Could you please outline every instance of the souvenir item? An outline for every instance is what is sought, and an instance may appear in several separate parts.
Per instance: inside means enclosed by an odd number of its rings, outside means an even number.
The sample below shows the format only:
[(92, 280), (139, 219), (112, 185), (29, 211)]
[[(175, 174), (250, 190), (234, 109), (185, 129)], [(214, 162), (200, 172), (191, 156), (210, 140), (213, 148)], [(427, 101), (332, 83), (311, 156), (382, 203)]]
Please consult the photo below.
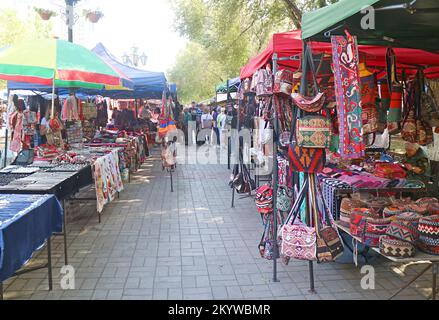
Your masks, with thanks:
[(273, 76), (270, 70), (266, 69), (262, 69), (257, 71), (256, 95), (260, 97), (263, 96), (271, 96), (273, 93)]
[(419, 249), (426, 253), (435, 255), (439, 255), (439, 216), (432, 216), (428, 217), (424, 217), (419, 220), (418, 228), (419, 234), (419, 238), (418, 245)]
[(278, 71), (275, 76), (273, 91), (275, 93), (281, 93), (290, 96), (292, 93), (293, 89), (294, 77), (294, 73), (291, 71), (287, 69), (283, 69), (283, 70)]
[(301, 260), (315, 261), (317, 258), (316, 230), (312, 227), (308, 227), (300, 221), (299, 223), (291, 225), (284, 225), (281, 230), (282, 240), (282, 246), (281, 250), (283, 255), (296, 259)]
[(416, 252), (415, 247), (411, 244), (407, 242), (403, 241), (387, 236), (381, 236), (379, 243), (380, 252), (385, 256), (397, 258), (410, 258), (414, 256)]
[(288, 212), (291, 210), (293, 198), (293, 191), (288, 188), (284, 186), (279, 186), (278, 188), (277, 201), (277, 209), (284, 212)]
[(317, 259), (319, 263), (334, 261), (336, 259), (342, 254), (344, 250), (342, 242), (337, 230), (334, 225), (332, 217), (327, 208), (323, 199), (319, 186), (312, 176), (310, 179), (312, 201), (311, 211), (314, 212), (314, 222), (316, 226), (317, 244)]
[(392, 88), (390, 106), (388, 116), (388, 126), (389, 134), (397, 134), (401, 131), (400, 123), (402, 115), (403, 89), (401, 85), (395, 85)]
[(310, 65), (311, 73), (313, 78), (314, 90), (315, 96), (311, 97), (304, 96), (299, 93), (293, 93), (291, 97), (292, 97), (294, 104), (302, 110), (306, 112), (316, 112), (320, 111), (323, 107), (325, 103), (325, 93), (320, 91), (318, 85), (317, 79), (315, 74), (316, 70), (314, 64), (314, 59), (310, 48), (307, 46), (305, 54), (305, 61), (304, 63)]
[(361, 116), (362, 112), (361, 103), (361, 92), (358, 59), (358, 50), (356, 38), (349, 35), (346, 36), (331, 36), (333, 59), (333, 64), (335, 79), (335, 86), (337, 101), (337, 110), (339, 119), (340, 141), (339, 153), (343, 159), (353, 159), (363, 157), (365, 153), (365, 146), (362, 135), (363, 129)]
[(310, 148), (303, 148), (293, 144), (289, 144), (288, 155), (290, 160), (290, 164), (293, 172), (317, 173), (324, 169), (326, 159), (326, 154), (324, 149)]
[(105, 156), (99, 158), (95, 161), (93, 166), (94, 170), (95, 184), (97, 200), (97, 211), (102, 212), (105, 204), (106, 204), (114, 200), (118, 192), (123, 191), (123, 185), (119, 167), (118, 152), (115, 150)]
[(307, 148), (330, 148), (331, 138), (331, 131), (332, 125), (330, 119), (322, 116), (306, 116), (297, 120), (296, 134), (297, 144), (302, 147)]
[(379, 238), (384, 235), (385, 235), (391, 220), (387, 218), (383, 219), (379, 218), (367, 217), (365, 223), (365, 228), (362, 240), (364, 244), (370, 247), (379, 247)]
[(264, 214), (269, 214), (273, 212), (273, 190), (270, 185), (264, 185), (257, 189), (255, 199), (257, 209), (259, 213)]

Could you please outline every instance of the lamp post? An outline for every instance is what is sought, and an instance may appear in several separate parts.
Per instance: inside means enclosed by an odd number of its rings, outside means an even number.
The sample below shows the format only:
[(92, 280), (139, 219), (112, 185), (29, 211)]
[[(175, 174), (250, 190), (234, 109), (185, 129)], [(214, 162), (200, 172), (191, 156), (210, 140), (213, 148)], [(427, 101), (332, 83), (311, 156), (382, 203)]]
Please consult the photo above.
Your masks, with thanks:
[(143, 66), (145, 66), (147, 62), (148, 57), (147, 56), (144, 52), (139, 57), (139, 51), (138, 47), (134, 46), (131, 49), (131, 53), (129, 54), (125, 53), (122, 57), (124, 64), (132, 65), (136, 67), (137, 67), (141, 64)]
[[(68, 30), (68, 41), (73, 43), (73, 27), (76, 22), (79, 18), (79, 15), (75, 14), (75, 5), (82, 0), (65, 0), (65, 9), (63, 6), (59, 6), (61, 10), (61, 15), (65, 20)], [(99, 11), (91, 11), (85, 10), (84, 13), (85, 17), (91, 22), (94, 23), (98, 22), (100, 18), (104, 15)], [(53, 15), (44, 15), (43, 11), (40, 15), (43, 20), (49, 20)], [(44, 11), (46, 10), (37, 8), (35, 9)], [(54, 16), (55, 12), (52, 12)]]

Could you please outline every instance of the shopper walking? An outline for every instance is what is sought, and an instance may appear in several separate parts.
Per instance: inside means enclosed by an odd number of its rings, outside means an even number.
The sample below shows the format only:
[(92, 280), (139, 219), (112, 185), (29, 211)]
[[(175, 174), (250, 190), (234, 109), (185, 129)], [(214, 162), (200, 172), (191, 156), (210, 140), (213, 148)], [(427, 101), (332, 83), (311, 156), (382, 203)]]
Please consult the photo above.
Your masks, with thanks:
[(216, 144), (219, 148), (220, 142), (220, 138), (219, 129), (217, 123), (218, 116), (220, 111), (220, 107), (216, 107), (212, 113), (213, 121), (213, 129), (212, 134), (215, 134)]
[[(201, 129), (203, 130), (203, 134), (205, 134), (205, 139), (206, 143), (210, 144), (211, 130), (213, 126), (213, 117), (209, 112), (208, 108), (204, 108), (203, 112), (204, 112), (201, 117)], [(209, 132), (207, 131), (210, 130)]]

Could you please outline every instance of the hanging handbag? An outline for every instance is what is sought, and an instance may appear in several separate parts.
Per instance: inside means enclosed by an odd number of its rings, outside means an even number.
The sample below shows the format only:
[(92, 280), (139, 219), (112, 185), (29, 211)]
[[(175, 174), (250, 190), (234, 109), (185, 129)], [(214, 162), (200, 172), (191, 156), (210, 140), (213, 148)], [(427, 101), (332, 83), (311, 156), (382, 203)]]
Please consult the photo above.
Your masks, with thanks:
[(256, 95), (259, 97), (267, 96), (271, 96), (273, 93), (273, 76), (270, 70), (265, 69), (261, 69), (257, 71), (256, 76), (257, 80), (256, 87)]
[(321, 110), (325, 104), (326, 99), (324, 98), (326, 97), (324, 92), (320, 92), (316, 76), (316, 70), (314, 64), (314, 59), (310, 48), (307, 46), (305, 54), (305, 59), (304, 63), (309, 65), (311, 70), (311, 75), (312, 75), (315, 92), (315, 96), (311, 97), (304, 96), (299, 93), (293, 93), (291, 96), (295, 105), (302, 110), (310, 113), (317, 112)]
[[(334, 225), (332, 217), (327, 208), (320, 190), (318, 183), (313, 179), (317, 179), (315, 175), (310, 177), (311, 189), (312, 206), (312, 211), (314, 211), (314, 223), (316, 227), (317, 245), (317, 259), (318, 263), (322, 263), (335, 261), (344, 251), (343, 244), (336, 228)], [(322, 224), (324, 220), (325, 225)]]
[(279, 232), (281, 239), (281, 254), (284, 256), (300, 260), (314, 261), (317, 259), (316, 254), (317, 247), (316, 246), (316, 230), (312, 227), (307, 227), (304, 223), (299, 220), (299, 222), (295, 223), (297, 217), (300, 211), (301, 206), (304, 200), (305, 193), (308, 189), (309, 182), (306, 180), (298, 195), (294, 205), (290, 212), (290, 213), (284, 224), (280, 228)]
[(260, 187), (259, 187), (256, 192), (255, 201), (257, 209), (260, 214), (271, 214), (273, 211), (273, 190), (270, 185), (264, 185)]
[(403, 121), (402, 126), (401, 132), (401, 136), (405, 141), (413, 143), (417, 142), (417, 123), (416, 118), (415, 95), (415, 86), (412, 82), (412, 84), (407, 95), (406, 102), (407, 108), (408, 110), (406, 116)]
[(322, 116), (308, 115), (310, 116), (305, 116), (297, 120), (297, 127), (296, 136), (298, 145), (305, 148), (320, 148), (329, 149), (331, 145), (331, 138), (332, 124), (330, 118)]
[(288, 150), (288, 154), (290, 162), (291, 167), (293, 172), (314, 173), (319, 173), (324, 169), (326, 160), (326, 154), (325, 149), (309, 148), (305, 148), (298, 146), (294, 144), (290, 144)]
[(280, 185), (278, 188), (277, 199), (277, 209), (284, 212), (288, 212), (291, 210), (292, 206), (293, 197), (292, 190), (285, 186)]
[(291, 71), (287, 69), (283, 69), (283, 70), (278, 71), (275, 76), (274, 82), (273, 93), (284, 94), (288, 96), (292, 94), (293, 90), (294, 76), (294, 72)]

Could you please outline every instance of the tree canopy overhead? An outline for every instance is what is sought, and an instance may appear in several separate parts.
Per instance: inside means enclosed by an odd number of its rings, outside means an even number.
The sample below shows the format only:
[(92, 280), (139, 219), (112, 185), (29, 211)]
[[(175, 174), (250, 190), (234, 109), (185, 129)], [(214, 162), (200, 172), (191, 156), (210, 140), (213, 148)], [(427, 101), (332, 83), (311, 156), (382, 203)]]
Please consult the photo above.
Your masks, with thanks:
[[(262, 50), (267, 44), (272, 34), (276, 32), (281, 32), (300, 27), (301, 15), (303, 11), (317, 8), (337, 1), (335, 0), (284, 0), (280, 1), (276, 0), (171, 0), (172, 6), (176, 16), (175, 27), (178, 32), (192, 43), (196, 43), (203, 52), (203, 62), (209, 64), (209, 71), (194, 74), (191, 70), (185, 70), (181, 68), (198, 69), (200, 61), (193, 60), (192, 64), (185, 63), (194, 49), (193, 44), (189, 44), (187, 48), (177, 58), (176, 64), (169, 73), (171, 80), (179, 83), (179, 89), (183, 102), (188, 102), (196, 98), (206, 99), (214, 96), (214, 88), (216, 84), (238, 75), (241, 67), (253, 56)], [(185, 90), (184, 86), (191, 86), (192, 90)], [(206, 92), (204, 87), (211, 87), (211, 91)], [(195, 78), (190, 78), (188, 74), (193, 74)], [(182, 90), (186, 94), (181, 94)]]

